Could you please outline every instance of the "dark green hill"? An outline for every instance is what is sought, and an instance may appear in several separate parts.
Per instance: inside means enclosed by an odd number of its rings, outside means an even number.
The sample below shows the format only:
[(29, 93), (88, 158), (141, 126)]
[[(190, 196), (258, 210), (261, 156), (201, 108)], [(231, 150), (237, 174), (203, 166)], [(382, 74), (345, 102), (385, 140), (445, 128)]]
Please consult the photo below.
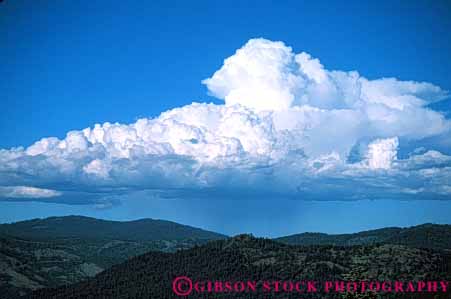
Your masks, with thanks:
[(52, 287), (77, 282), (92, 276), (116, 264), (138, 255), (151, 251), (171, 252), (203, 244), (211, 240), (217, 240), (226, 237), (219, 234), (167, 221), (147, 219), (127, 222), (108, 221), (78, 216), (54, 217), (0, 225), (0, 299), (3, 295), (8, 294), (7, 298), (27, 293), (31, 290), (47, 287)]
[[(42, 288), (55, 287), (76, 283), (98, 274), (94, 280), (52, 291), (47, 290), (43, 293), (36, 293), (37, 298), (45, 298), (44, 294), (67, 294), (72, 291), (76, 298), (84, 292), (79, 287), (99, 293), (100, 298), (110, 298), (97, 288), (111, 292), (121, 298), (129, 298), (115, 288), (114, 282), (125, 286), (125, 291), (133, 294), (156, 295), (149, 298), (168, 298), (167, 285), (175, 274), (206, 275), (211, 278), (243, 277), (268, 277), (272, 275), (279, 277), (303, 277), (315, 279), (351, 278), (382, 277), (437, 277), (448, 271), (451, 237), (451, 225), (440, 225), (426, 224), (408, 228), (387, 228), (351, 234), (335, 235), (316, 233), (306, 233), (280, 238), (275, 241), (242, 236), (221, 241), (214, 241), (227, 238), (219, 234), (167, 221), (147, 219), (126, 222), (110, 221), (78, 216), (37, 219), (10, 224), (0, 225), (0, 293), (10, 298)], [(155, 293), (152, 283), (167, 291)], [(302, 245), (292, 247), (286, 243)], [(122, 265), (108, 269), (125, 261)], [(143, 289), (142, 284), (150, 284)]]
[(394, 244), (403, 245), (420, 248), (451, 249), (451, 225), (425, 224), (407, 228), (386, 228), (361, 232), (352, 234), (342, 234), (332, 235), (320, 233), (304, 233), (292, 235), (275, 239), (277, 241), (293, 245), (337, 245), (344, 246), (359, 245), (382, 244)]
[(110, 221), (81, 216), (67, 216), (65, 217), (53, 217), (42, 219), (36, 219), (8, 224), (4, 224), (0, 225), (0, 235), (17, 237), (26, 239), (41, 240), (63, 239), (67, 238), (94, 239), (103, 239), (137, 241), (174, 240), (197, 239), (215, 240), (225, 238), (226, 236), (216, 233), (164, 220), (144, 219), (132, 221)]
[[(269, 294), (262, 292), (262, 287), (258, 284), (256, 293), (193, 293), (187, 297), (176, 297), (172, 290), (173, 278), (180, 276), (188, 276), (194, 281), (269, 281), (280, 280), (303, 281), (317, 281), (319, 290), (323, 281), (348, 280), (352, 281), (373, 280), (446, 280), (451, 278), (451, 258), (444, 253), (428, 249), (416, 249), (399, 245), (335, 246), (291, 246), (265, 239), (258, 239), (245, 234), (228, 240), (210, 242), (205, 245), (171, 253), (152, 252), (139, 256), (105, 271), (90, 280), (73, 285), (52, 289), (38, 290), (26, 298), (44, 299), (51, 298), (300, 298), (300, 293), (276, 292), (274, 286)], [(348, 297), (344, 294), (336, 293), (326, 294), (317, 293), (313, 294), (302, 294), (302, 298), (378, 298), (375, 296), (356, 296)], [(394, 297), (386, 296), (382, 298), (450, 298), (448, 294), (422, 294)]]

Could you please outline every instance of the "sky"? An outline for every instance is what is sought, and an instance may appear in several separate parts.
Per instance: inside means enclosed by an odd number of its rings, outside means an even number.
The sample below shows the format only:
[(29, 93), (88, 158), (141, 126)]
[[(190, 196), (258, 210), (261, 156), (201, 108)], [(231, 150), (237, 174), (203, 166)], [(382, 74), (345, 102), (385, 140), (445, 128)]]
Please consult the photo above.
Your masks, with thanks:
[(171, 220), (229, 234), (248, 232), (263, 236), (276, 236), (304, 231), (349, 232), (386, 226), (408, 226), (426, 222), (451, 223), (451, 142), (450, 99), (451, 7), (447, 1), (384, 1), (376, 3), (317, 1), (306, 3), (295, 1), (244, 1), (233, 3), (221, 1), (165, 1), (113, 3), (109, 1), (91, 1), (87, 3), (41, 1), (37, 2), (5, 1), (0, 4), (0, 42), (2, 54), (0, 89), (0, 222), (58, 215), (80, 214), (109, 219), (126, 220), (149, 217)]

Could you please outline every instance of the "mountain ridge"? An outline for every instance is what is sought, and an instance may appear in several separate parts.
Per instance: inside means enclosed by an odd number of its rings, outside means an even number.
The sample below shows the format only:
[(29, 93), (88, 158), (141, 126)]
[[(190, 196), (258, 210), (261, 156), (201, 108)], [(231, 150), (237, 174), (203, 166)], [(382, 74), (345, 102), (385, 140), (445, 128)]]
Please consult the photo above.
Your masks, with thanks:
[(0, 224), (0, 294), (7, 294), (11, 297), (21, 294), (28, 294), (31, 290), (47, 287), (53, 287), (78, 282), (93, 276), (102, 271), (135, 256), (151, 251), (171, 252), (203, 244), (209, 241), (223, 239), (227, 236), (197, 228), (163, 220), (143, 219), (126, 222), (111, 221), (81, 216), (39, 218), (8, 224)]
[(381, 243), (388, 244), (396, 244), (416, 247), (442, 249), (451, 249), (451, 225), (445, 224), (438, 224), (427, 223), (408, 227), (390, 227), (364, 231), (355, 233), (343, 234), (312, 233), (308, 232), (296, 234), (276, 238), (273, 240), (292, 245), (338, 245), (342, 246), (361, 245), (365, 245)]
[[(35, 299), (54, 298), (117, 298), (175, 298), (171, 283), (179, 276), (189, 277), (193, 281), (284, 281), (288, 280), (299, 281), (305, 280), (321, 282), (343, 280), (355, 281), (370, 280), (391, 280), (402, 279), (410, 281), (425, 279), (437, 280), (451, 278), (451, 256), (438, 251), (412, 248), (400, 245), (332, 246), (328, 245), (308, 246), (293, 246), (262, 238), (256, 238), (250, 235), (239, 235), (225, 240), (212, 241), (204, 245), (171, 253), (150, 252), (133, 258), (104, 271), (93, 278), (76, 284), (57, 288), (37, 290), (26, 297)], [(194, 291), (186, 298), (235, 298), (235, 294), (242, 298), (299, 298), (299, 293), (264, 293), (261, 289), (257, 292), (240, 294), (204, 292), (199, 294)], [(385, 296), (383, 298), (448, 298), (449, 293), (441, 294), (429, 294), (417, 293), (402, 297), (397, 294)], [(327, 298), (380, 298), (373, 295), (347, 297), (340, 293), (327, 294)], [(324, 293), (302, 294), (304, 298), (324, 298)]]
[[(97, 274), (142, 255), (153, 252), (153, 256), (158, 256), (157, 252), (168, 253), (176, 252), (204, 246), (213, 247), (220, 243), (225, 252), (236, 251), (245, 258), (252, 257), (260, 244), (266, 244), (270, 247), (278, 248), (290, 256), (290, 247), (304, 247), (303, 251), (309, 256), (320, 251), (335, 253), (333, 247), (344, 254), (358, 254), (357, 259), (362, 253), (354, 248), (363, 247), (375, 254), (392, 255), (394, 251), (400, 254), (405, 250), (415, 255), (419, 248), (425, 255), (432, 250), (441, 254), (451, 254), (451, 225), (426, 224), (405, 228), (389, 227), (349, 234), (332, 235), (321, 233), (302, 233), (274, 239), (256, 238), (249, 234), (243, 234), (231, 237), (169, 221), (145, 218), (126, 222), (105, 220), (82, 216), (65, 216), (61, 217), (40, 218), (8, 224), (0, 224), (0, 293), (14, 295), (27, 294), (32, 290), (70, 285), (93, 277)], [(331, 264), (326, 256), (313, 268)], [(270, 264), (275, 260), (270, 255), (261, 261), (262, 265)], [(172, 255), (161, 255), (171, 259)], [(339, 265), (340, 270), (345, 266)]]
[(227, 237), (226, 235), (166, 220), (146, 218), (128, 221), (119, 221), (99, 219), (90, 217), (74, 215), (69, 216), (38, 218), (6, 224), (0, 224), (0, 235), (20, 237), (27, 239), (46, 239), (44, 240), (63, 238), (104, 239), (118, 239), (132, 241), (178, 240), (188, 239), (192, 236), (201, 239), (219, 239)]

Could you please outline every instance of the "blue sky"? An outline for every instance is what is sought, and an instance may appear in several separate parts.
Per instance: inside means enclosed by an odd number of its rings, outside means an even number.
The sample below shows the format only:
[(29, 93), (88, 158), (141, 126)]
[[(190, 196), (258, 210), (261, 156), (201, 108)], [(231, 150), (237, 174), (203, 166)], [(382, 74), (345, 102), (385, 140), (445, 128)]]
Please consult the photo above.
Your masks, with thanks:
[(0, 144), (2, 148), (29, 144), (45, 136), (64, 137), (67, 131), (107, 121), (130, 122), (138, 117), (155, 116), (168, 109), (196, 101), (214, 101), (206, 96), (206, 89), (199, 81), (208, 77), (222, 64), (222, 60), (230, 55), (250, 38), (259, 37), (284, 41), (298, 51), (305, 51), (317, 57), (331, 69), (357, 70), (369, 78), (389, 77), (394, 76), (400, 79), (431, 82), (447, 90), (451, 90), (450, 68), (451, 34), (451, 10), (448, 1), (383, 1), (365, 4), (360, 1), (348, 1), (346, 5), (339, 1), (283, 1), (245, 1), (232, 4), (225, 1), (153, 1), (145, 4), (139, 1), (116, 2), (108, 1), (91, 1), (87, 3), (68, 1), (41, 1), (37, 2), (3, 1), (0, 11), (2, 58), (0, 89), (2, 93)]
[[(63, 141), (69, 131), (82, 129), (106, 122), (130, 124), (141, 118), (153, 118), (168, 110), (198, 102), (213, 102), (215, 107), (193, 107), (162, 120), (164, 124), (176, 121), (195, 122), (186, 115), (213, 115), (244, 114), (256, 122), (238, 146), (231, 141), (215, 143), (207, 141), (202, 157), (195, 145), (204, 142), (199, 138), (190, 138), (192, 145), (176, 142), (169, 157), (160, 141), (154, 151), (165, 153), (164, 159), (146, 156), (135, 161), (127, 154), (128, 162), (119, 161), (112, 150), (97, 152), (89, 146), (85, 150), (91, 154), (80, 158), (71, 152), (46, 159), (37, 157), (43, 150), (41, 145), (20, 155), (17, 168), (2, 168), (0, 183), (5, 200), (1, 203), (0, 221), (10, 221), (38, 216), (79, 213), (114, 219), (129, 219), (147, 217), (168, 219), (230, 233), (249, 231), (264, 235), (274, 235), (308, 230), (340, 232), (391, 225), (410, 225), (425, 222), (445, 222), (451, 208), (449, 190), (439, 186), (451, 186), (449, 175), (451, 147), (448, 119), (451, 104), (445, 93), (451, 89), (451, 59), (451, 7), (447, 1), (384, 1), (377, 3), (318, 1), (248, 1), (232, 3), (223, 1), (153, 1), (149, 3), (135, 2), (92, 1), (88, 3), (39, 1), (35, 2), (5, 1), (0, 4), (0, 43), (2, 48), (0, 130), (0, 148), (27, 147), (44, 137), (56, 137)], [(242, 68), (242, 59), (234, 53), (240, 48), (249, 55), (268, 47), (282, 55), (293, 55), (287, 66), (291, 68), (298, 54), (305, 52), (312, 56), (303, 56), (302, 73), (277, 73), (263, 83), (279, 81), (264, 88), (280, 102), (262, 104), (260, 91), (241, 86), (230, 76)], [(280, 116), (269, 126), (259, 112), (268, 107), (275, 111), (301, 105), (330, 109), (350, 108), (350, 114), (335, 117), (333, 112), (322, 120), (343, 125), (334, 136), (323, 137), (324, 127), (310, 132), (311, 144), (299, 136), (299, 143), (287, 144), (279, 134), (268, 133), (272, 126), (290, 126), (279, 119), (289, 119), (289, 114)], [(358, 104), (348, 108), (349, 100), (342, 100), (346, 85), (329, 70), (339, 70), (346, 73), (346, 80), (352, 79), (348, 71), (359, 71), (359, 79), (372, 103), (381, 97), (376, 91), (387, 91), (381, 96), (400, 105), (413, 105), (411, 110), (389, 114), (395, 121), (388, 125), (373, 120), (375, 114), (381, 113), (378, 107), (370, 107), (364, 116), (355, 114)], [(307, 71), (316, 57), (323, 64), (328, 79), (339, 91), (327, 90), (324, 102), (320, 95), (330, 85), (315, 83), (320, 66), (311, 74)], [(236, 154), (240, 163), (236, 170), (229, 162), (212, 162), (212, 150)], [(284, 94), (291, 86), (285, 79), (291, 76), (314, 83), (306, 93), (301, 84)], [(242, 133), (231, 127), (232, 119), (216, 138), (231, 137), (239, 139)], [(368, 171), (345, 163), (351, 151), (357, 155), (357, 162), (372, 170)], [(161, 160), (173, 172), (163, 173), (147, 168)], [(245, 108), (230, 112), (223, 112), (223, 104), (240, 103)], [(222, 210), (215, 219), (210, 218), (211, 210), (202, 207), (218, 204)], [(284, 48), (273, 42), (248, 43), (249, 39), (262, 37), (269, 41), (284, 41)], [(349, 221), (349, 211), (357, 209), (366, 216)], [(193, 167), (203, 171), (198, 180), (192, 180), (189, 174)], [(295, 169), (310, 169), (311, 164), (319, 180)], [(346, 222), (331, 216), (332, 210), (342, 210)], [(237, 81), (259, 83), (257, 79), (241, 75)], [(235, 56), (231, 68), (224, 67), (223, 60)], [(368, 193), (354, 191), (363, 180)], [(5, 165), (12, 167), (12, 151), (8, 151)], [(236, 213), (237, 202), (251, 211)], [(399, 83), (406, 80), (425, 82), (429, 85)], [(287, 151), (267, 154), (277, 145)], [(365, 125), (342, 121), (362, 118)], [(269, 192), (271, 196), (258, 203), (254, 200)], [(303, 182), (293, 186), (288, 178), (297, 178)], [(136, 178), (126, 171), (119, 173), (121, 169), (137, 171)], [(382, 78), (397, 78), (394, 82), (378, 81)], [(296, 207), (296, 214), (288, 207), (292, 201)], [(343, 172), (352, 173), (346, 178), (337, 175)], [(266, 212), (274, 204), (278, 212)], [(264, 66), (274, 61), (255, 61)], [(261, 159), (277, 159), (273, 164)], [(248, 102), (253, 96), (261, 102)], [(242, 219), (231, 224), (230, 218)], [(413, 179), (400, 182), (407, 175)], [(22, 176), (23, 168), (31, 171)], [(431, 114), (428, 107), (440, 114)], [(288, 224), (277, 226), (284, 219)]]

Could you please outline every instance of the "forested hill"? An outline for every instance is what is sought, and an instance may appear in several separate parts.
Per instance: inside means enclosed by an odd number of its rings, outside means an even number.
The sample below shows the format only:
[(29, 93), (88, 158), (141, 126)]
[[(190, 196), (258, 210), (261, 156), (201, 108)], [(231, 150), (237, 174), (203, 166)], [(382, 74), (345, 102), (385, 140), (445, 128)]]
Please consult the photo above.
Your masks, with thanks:
[(381, 244), (395, 244), (404, 245), (412, 247), (442, 249), (451, 249), (451, 225), (424, 224), (407, 228), (401, 228), (393, 227), (367, 231), (351, 234), (342, 234), (334, 235), (319, 233), (304, 233), (287, 236), (275, 239), (280, 242), (293, 245), (338, 245), (343, 246), (358, 245)]
[(35, 240), (44, 240), (74, 238), (79, 238), (83, 240), (96, 239), (127, 240), (132, 241), (180, 240), (193, 239), (215, 240), (225, 238), (226, 236), (216, 233), (169, 221), (162, 220), (146, 219), (131, 221), (110, 221), (81, 216), (66, 216), (64, 217), (53, 217), (42, 219), (36, 219), (8, 224), (4, 224), (0, 225), (0, 236), (10, 236)]
[[(104, 283), (107, 289), (115, 287), (100, 280), (108, 274), (119, 282), (126, 279), (124, 283), (133, 289), (141, 283), (150, 283), (146, 280), (133, 282), (135, 270), (138, 275), (149, 275), (164, 283), (173, 272), (159, 274), (148, 268), (155, 267), (163, 272), (165, 267), (182, 273), (186, 265), (193, 275), (229, 273), (234, 267), (251, 274), (248, 270), (282, 272), (288, 275), (295, 275), (293, 267), (287, 264), (290, 260), (302, 273), (319, 277), (327, 272), (346, 275), (350, 273), (366, 273), (365, 271), (385, 271), (398, 262), (390, 260), (392, 256), (409, 261), (406, 270), (433, 276), (442, 268), (427, 268), (423, 263), (434, 265), (439, 261), (447, 263), (446, 255), (451, 251), (451, 226), (427, 224), (409, 228), (389, 228), (344, 235), (334, 235), (307, 233), (280, 238), (276, 240), (258, 239), (249, 236), (226, 239), (224, 235), (167, 221), (147, 219), (126, 222), (110, 221), (78, 216), (39, 219), (0, 225), (0, 293), (10, 298), (42, 288), (52, 288), (76, 283), (94, 276), (107, 268), (106, 272), (93, 280), (100, 285)], [(400, 273), (404, 266), (398, 265), (392, 273)], [(190, 249), (173, 254), (162, 254), (155, 251), (171, 253), (181, 249)], [(192, 264), (186, 254), (196, 256)], [(126, 264), (107, 270), (112, 266), (122, 262)], [(354, 263), (361, 261), (365, 264), (362, 272), (362, 267)], [(285, 243), (304, 245), (297, 248)], [(140, 292), (154, 294), (151, 289)], [(144, 255), (127, 262), (128, 258)], [(372, 262), (377, 262), (379, 268), (374, 268)], [(69, 286), (77, 294), (76, 286)], [(202, 261), (201, 253), (207, 254)], [(161, 264), (153, 259), (162, 259)], [(89, 283), (88, 288), (97, 288)], [(345, 260), (339, 261), (341, 255)], [(128, 277), (119, 278), (123, 274)], [(142, 267), (137, 264), (143, 262)]]
[[(131, 221), (110, 221), (81, 216), (66, 216), (64, 217), (53, 217), (42, 219), (36, 219), (0, 225), (0, 236), (21, 238), (33, 240), (43, 240), (48, 241), (54, 239), (78, 238), (83, 240), (96, 239), (126, 240), (133, 241), (152, 241), (197, 239), (214, 240), (223, 239), (228, 236), (217, 233), (165, 220), (144, 219)], [(281, 237), (273, 240), (292, 245), (343, 245), (341, 246), (376, 244), (380, 243), (387, 244), (397, 244), (423, 248), (451, 249), (451, 225), (424, 224), (407, 228), (392, 227), (366, 231), (350, 234), (344, 234), (304, 233)]]
[(26, 294), (33, 290), (46, 287), (52, 287), (79, 282), (129, 258), (151, 251), (158, 251), (171, 252), (203, 244), (211, 240), (226, 238), (226, 236), (196, 228), (167, 221), (147, 219), (126, 222), (108, 221), (78, 216), (54, 217), (44, 219), (37, 219), (9, 224), (0, 225), (0, 298), (11, 298), (20, 294)]
[[(59, 298), (179, 298), (173, 294), (172, 283), (176, 276), (188, 276), (194, 281), (241, 281), (288, 280), (297, 281), (313, 280), (318, 282), (341, 280), (357, 281), (368, 280), (450, 280), (451, 259), (446, 253), (429, 249), (417, 249), (399, 245), (333, 246), (326, 245), (316, 246), (290, 246), (267, 239), (258, 239), (245, 234), (231, 239), (210, 242), (204, 245), (172, 253), (150, 252), (113, 267), (99, 274), (92, 279), (74, 285), (51, 289), (38, 290), (27, 297), (36, 299)], [(271, 293), (264, 293), (259, 286), (256, 293), (239, 294), (221, 293), (194, 293), (190, 296), (181, 298), (299, 298), (299, 293), (277, 293), (272, 289)], [(387, 296), (383, 298), (449, 298), (449, 293), (440, 295), (434, 294), (421, 294), (393, 297)], [(344, 294), (330, 293), (326, 298), (379, 298), (375, 296), (362, 296), (344, 297)], [(303, 294), (301, 298), (324, 298), (324, 294), (316, 293), (309, 295)]]

